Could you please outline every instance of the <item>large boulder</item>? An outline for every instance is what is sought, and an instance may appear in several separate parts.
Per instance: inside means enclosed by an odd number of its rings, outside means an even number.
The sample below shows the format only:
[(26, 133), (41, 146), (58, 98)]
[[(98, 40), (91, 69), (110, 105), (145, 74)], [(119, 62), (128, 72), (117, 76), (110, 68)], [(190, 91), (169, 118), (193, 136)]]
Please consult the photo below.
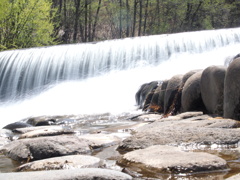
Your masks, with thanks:
[(213, 118), (208, 115), (203, 115), (193, 112), (195, 113), (183, 113), (176, 116), (170, 116), (167, 118), (160, 118), (154, 122), (150, 124), (142, 126), (134, 130), (134, 134), (124, 140), (117, 149), (127, 151), (137, 149), (142, 149), (154, 145), (170, 145), (186, 147), (195, 149), (198, 148), (214, 145), (234, 145), (240, 141), (240, 129), (237, 127), (240, 127), (240, 122), (235, 120), (229, 119), (225, 119)]
[(13, 141), (10, 143), (3, 146), (0, 152), (13, 159), (13, 160), (20, 161), (38, 160), (48, 158), (61, 156), (70, 155), (81, 154), (90, 153), (90, 149), (91, 150), (89, 146), (90, 142), (84, 139), (81, 139), (76, 136), (70, 135), (63, 135), (61, 136), (42, 137), (27, 139), (22, 139)]
[(182, 96), (181, 100), (182, 106), (181, 104), (182, 112), (193, 111), (201, 111), (206, 112), (206, 109), (203, 103), (201, 96), (200, 86), (200, 82), (202, 74), (202, 71), (199, 71), (188, 78), (182, 90)]
[(166, 80), (162, 81), (162, 82), (160, 86), (161, 87), (158, 98), (158, 106), (161, 107), (161, 112), (164, 112), (164, 99), (166, 90), (168, 83), (169, 80)]
[(227, 69), (226, 76), (225, 76), (224, 95), (224, 117), (226, 118), (230, 118), (238, 120), (240, 120), (240, 58), (236, 58), (238, 59), (234, 59)]
[(201, 78), (200, 84), (201, 90), (201, 94), (203, 102), (207, 110), (207, 113), (220, 115), (221, 117), (223, 114), (223, 99), (224, 85), (224, 81), (226, 70), (227, 69), (223, 66), (210, 66), (203, 71)]
[(18, 171), (33, 171), (52, 170), (66, 169), (81, 168), (96, 168), (103, 167), (104, 165), (104, 161), (99, 158), (91, 156), (85, 155), (68, 155), (70, 156), (66, 156), (50, 158), (39, 160), (27, 163), (20, 166), (15, 170)]
[(170, 113), (171, 109), (170, 107), (174, 104), (174, 101), (176, 97), (179, 90), (179, 88), (181, 84), (183, 75), (176, 75), (172, 77), (168, 82), (167, 87), (165, 92), (164, 101), (164, 114), (166, 114)]
[(225, 160), (217, 156), (202, 152), (186, 152), (181, 150), (177, 147), (158, 145), (152, 146), (145, 149), (137, 150), (130, 152), (126, 153), (123, 157), (122, 163), (125, 164), (124, 162), (126, 161), (127, 166), (133, 167), (136, 166), (142, 170), (151, 169), (155, 169), (155, 171), (162, 173), (191, 173), (202, 172), (207, 171), (207, 172), (219, 170), (227, 170), (227, 164)]

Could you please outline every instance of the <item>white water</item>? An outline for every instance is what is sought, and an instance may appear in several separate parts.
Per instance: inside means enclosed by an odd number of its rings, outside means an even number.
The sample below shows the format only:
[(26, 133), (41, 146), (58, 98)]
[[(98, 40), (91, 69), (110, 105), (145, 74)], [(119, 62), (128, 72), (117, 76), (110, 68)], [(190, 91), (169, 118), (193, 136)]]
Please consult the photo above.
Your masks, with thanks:
[[(211, 65), (223, 65), (226, 58), (234, 56), (239, 53), (240, 43), (230, 43), (226, 46), (222, 47), (209, 48), (209, 49), (201, 47), (200, 50), (187, 50), (186, 52), (176, 53), (176, 52), (171, 55), (167, 61), (163, 61), (157, 65), (149, 60), (151, 54), (143, 56), (135, 63), (134, 68), (123, 70), (113, 70), (106, 74), (80, 80), (70, 80), (63, 82), (48, 89), (37, 95), (15, 102), (14, 101), (2, 103), (0, 107), (0, 127), (27, 117), (46, 115), (58, 115), (79, 114), (110, 113), (115, 114), (134, 111), (136, 109), (135, 104), (135, 94), (140, 86), (141, 84), (155, 80), (162, 80), (170, 78), (174, 75), (179, 74), (183, 74), (194, 69), (203, 69)], [(131, 66), (131, 61), (127, 63)], [(125, 43), (126, 43), (130, 40), (128, 39)], [(179, 47), (183, 47), (180, 44)]]

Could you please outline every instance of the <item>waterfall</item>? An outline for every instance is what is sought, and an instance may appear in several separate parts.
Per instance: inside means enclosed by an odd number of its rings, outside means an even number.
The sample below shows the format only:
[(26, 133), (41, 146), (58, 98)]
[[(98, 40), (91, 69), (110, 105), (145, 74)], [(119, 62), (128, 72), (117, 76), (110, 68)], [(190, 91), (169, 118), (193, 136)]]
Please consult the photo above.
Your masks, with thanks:
[(204, 68), (210, 65), (223, 65), (226, 58), (234, 56), (239, 53), (240, 45), (240, 28), (213, 30), (160, 35), (149, 36), (91, 43), (66, 45), (6, 51), (0, 53), (0, 115), (1, 121), (7, 122), (18, 120), (27, 116), (37, 115), (85, 113), (116, 112), (128, 111), (130, 109), (134, 109), (134, 94), (142, 83), (169, 78), (173, 75), (180, 73), (185, 73), (190, 70)]

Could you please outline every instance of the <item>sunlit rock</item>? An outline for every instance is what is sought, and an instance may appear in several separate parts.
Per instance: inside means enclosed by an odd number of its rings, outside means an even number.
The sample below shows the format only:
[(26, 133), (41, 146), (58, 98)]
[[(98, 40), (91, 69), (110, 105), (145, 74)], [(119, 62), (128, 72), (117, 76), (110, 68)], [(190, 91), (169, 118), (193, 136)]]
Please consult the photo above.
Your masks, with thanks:
[(50, 158), (42, 160), (39, 160), (24, 164), (17, 168), (16, 171), (32, 171), (51, 170), (65, 169), (82, 168), (95, 168), (104, 167), (104, 162), (99, 158), (91, 156), (81, 155), (69, 155), (71, 156), (66, 156)]
[(176, 147), (158, 145), (156, 146), (152, 146), (146, 149), (136, 150), (125, 154), (122, 161), (123, 165), (125, 160), (127, 165), (128, 166), (132, 167), (136, 166), (141, 169), (150, 169), (154, 172), (163, 173), (172, 173), (176, 174), (181, 173), (192, 173), (208, 171), (207, 172), (218, 170), (227, 170), (227, 162), (223, 159), (217, 156), (206, 153), (200, 152), (187, 152), (183, 151)]
[(17, 161), (21, 161), (38, 160), (48, 158), (68, 155), (81, 154), (85, 154), (90, 152), (89, 143), (87, 140), (81, 139), (75, 136), (71, 135), (63, 135), (61, 136), (39, 137), (38, 138), (24, 139), (16, 140), (2, 147), (1, 151), (0, 152), (4, 153), (5, 155)]
[(76, 169), (60, 170), (42, 171), (30, 172), (0, 173), (0, 179), (15, 180), (26, 180), (41, 180), (45, 179), (52, 180), (73, 180), (71, 179), (80, 180), (92, 180), (96, 179), (109, 180), (117, 179), (115, 180), (130, 180), (133, 178), (132, 177), (124, 173), (117, 171), (105, 169), (97, 168), (83, 168), (81, 169)]

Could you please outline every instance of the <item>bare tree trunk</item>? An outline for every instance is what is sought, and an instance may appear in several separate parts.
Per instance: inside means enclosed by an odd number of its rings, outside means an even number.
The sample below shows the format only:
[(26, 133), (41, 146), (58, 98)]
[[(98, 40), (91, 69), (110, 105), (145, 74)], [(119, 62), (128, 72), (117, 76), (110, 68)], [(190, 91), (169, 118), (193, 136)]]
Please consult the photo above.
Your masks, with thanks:
[(99, 0), (98, 7), (95, 15), (93, 27), (92, 34), (92, 41), (94, 41), (96, 29), (97, 21), (98, 21), (98, 17), (101, 6), (101, 4), (102, 0)]
[(134, 11), (133, 24), (132, 33), (132, 37), (136, 36), (135, 35), (135, 31), (136, 21), (137, 7), (137, 0), (134, 0)]
[(81, 0), (77, 0), (73, 1), (75, 2), (75, 17), (74, 28), (73, 41), (76, 42), (77, 40), (78, 29), (78, 25), (80, 14), (80, 6)]
[(126, 25), (127, 23), (126, 37), (129, 37), (130, 35), (130, 26), (129, 28), (130, 24), (130, 15), (129, 11), (130, 13), (129, 0), (126, 0), (126, 4), (127, 14), (127, 18), (126, 22), (127, 20)]
[(147, 0), (145, 8), (145, 12), (144, 23), (144, 31), (143, 29), (144, 32), (144, 36), (146, 33), (146, 29), (148, 14), (148, 8), (149, 0)]
[(88, 30), (88, 0), (85, 0), (84, 11), (85, 11), (85, 15), (84, 28), (84, 42), (87, 42)]
[(89, 20), (88, 25), (88, 41), (90, 42), (92, 38), (91, 39), (92, 25), (92, 8), (91, 1), (88, 6), (89, 7), (88, 10), (89, 11), (88, 14), (89, 19), (88, 22)]
[(119, 16), (120, 14), (119, 19), (119, 38), (122, 38), (122, 0), (119, 1), (120, 5), (120, 13)]
[(143, 10), (142, 5), (142, 0), (140, 0), (140, 6), (139, 19), (139, 23), (138, 36), (141, 36), (142, 20), (142, 8)]

